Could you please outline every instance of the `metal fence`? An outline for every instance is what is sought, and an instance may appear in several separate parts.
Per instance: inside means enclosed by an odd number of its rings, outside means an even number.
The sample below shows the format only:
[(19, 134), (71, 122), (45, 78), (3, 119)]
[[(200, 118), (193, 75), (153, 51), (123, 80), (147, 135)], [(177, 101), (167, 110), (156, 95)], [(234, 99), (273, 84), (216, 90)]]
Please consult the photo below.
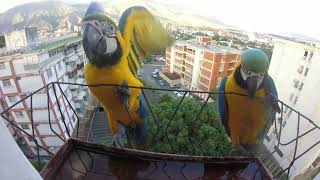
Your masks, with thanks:
[[(53, 82), (33, 92), (4, 110), (1, 114), (2, 118), (9, 123), (15, 129), (26, 135), (33, 140), (37, 148), (37, 156), (40, 165), (40, 155), (39, 150), (41, 149), (53, 157), (54, 153), (40, 145), (35, 135), (33, 113), (33, 97), (36, 93), (45, 91), (47, 96), (48, 121), (51, 130), (61, 141), (65, 142), (66, 139), (56, 132), (52, 126), (52, 122), (49, 107), (49, 98), (54, 98), (56, 99), (57, 104), (60, 115), (63, 117), (63, 113), (61, 107), (57, 94), (58, 90), (61, 93), (63, 98), (67, 101), (67, 105), (71, 108), (76, 117), (78, 122), (75, 131), (75, 137), (79, 138), (79, 118), (74, 108), (61, 87), (61, 85), (70, 85), (82, 87), (99, 87), (103, 86), (114, 87), (119, 87), (119, 85), (111, 84), (106, 84), (88, 85), (73, 83)], [(309, 152), (319, 144), (320, 140), (305, 148), (303, 152), (298, 155), (297, 150), (299, 146), (299, 139), (314, 131), (319, 131), (320, 127), (313, 121), (288, 105), (282, 101), (278, 100), (281, 108), (281, 112), (279, 118), (273, 122), (275, 133), (277, 140), (277, 147), (282, 146), (288, 146), (294, 143), (294, 152), (292, 160), (288, 167), (283, 169), (275, 174), (274, 178), (279, 178), (285, 175), (287, 180), (290, 173), (290, 171), (295, 162)], [(211, 92), (193, 91), (170, 89), (164, 89), (144, 87), (125, 86), (129, 88), (137, 88), (141, 90), (142, 94), (145, 98), (147, 106), (153, 121), (158, 128), (155, 137), (160, 130), (165, 132), (166, 136), (168, 136), (166, 132), (171, 123), (175, 120), (175, 116), (184, 100), (185, 100), (188, 93), (199, 94), (208, 94), (207, 98), (202, 102), (202, 106), (195, 119), (193, 124), (195, 124), (205, 107), (208, 103), (209, 99), (219, 94), (227, 94), (224, 92)], [(175, 108), (168, 123), (165, 127), (159, 127), (159, 121), (153, 111), (152, 107), (146, 95), (147, 90), (165, 92), (170, 92), (177, 91), (183, 93), (183, 96), (179, 99), (179, 103)], [(30, 103), (30, 118), (32, 127), (31, 128), (32, 133), (29, 133), (19, 126), (11, 119), (7, 115), (11, 109), (18, 105), (19, 103), (26, 102), (27, 99)], [(281, 139), (283, 124), (284, 108), (288, 109), (297, 115), (296, 133), (294, 138), (286, 142)], [(185, 138), (187, 139), (191, 146), (198, 145), (195, 147), (206, 149), (206, 145), (194, 140), (192, 136), (192, 131)], [(303, 133), (300, 132), (301, 118), (305, 119), (312, 127), (311, 129)], [(64, 118), (62, 118), (63, 124), (67, 134), (70, 139), (71, 135)], [(263, 159), (266, 159), (273, 155), (276, 151), (276, 150), (266, 153)], [(49, 97), (49, 88), (53, 89), (54, 97)], [(247, 96), (243, 94), (231, 93), (227, 93), (239, 96)], [(162, 139), (165, 141), (169, 138), (167, 137)], [(262, 102), (265, 99), (260, 98)]]

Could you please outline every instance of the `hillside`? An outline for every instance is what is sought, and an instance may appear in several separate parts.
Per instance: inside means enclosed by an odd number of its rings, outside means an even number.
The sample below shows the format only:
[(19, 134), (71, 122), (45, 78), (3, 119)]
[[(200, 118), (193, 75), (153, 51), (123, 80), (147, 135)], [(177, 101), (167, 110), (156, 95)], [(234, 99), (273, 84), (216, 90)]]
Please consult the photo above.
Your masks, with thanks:
[[(65, 24), (66, 21), (76, 25), (80, 25), (82, 17), (88, 4), (78, 4), (70, 5), (60, 1), (44, 1), (42, 2), (29, 3), (17, 6), (1, 14), (0, 15), (0, 33), (12, 30), (19, 29), (29, 26), (35, 26), (42, 29), (56, 28)], [(227, 26), (219, 21), (193, 14), (190, 10), (186, 10), (174, 7), (169, 7), (163, 4), (151, 1), (143, 0), (110, 0), (103, 2), (106, 12), (111, 18), (117, 20), (125, 9), (131, 6), (137, 5), (141, 5), (147, 8), (157, 17), (162, 21), (169, 22), (173, 24), (181, 25), (204, 26), (219, 28), (226, 28)]]

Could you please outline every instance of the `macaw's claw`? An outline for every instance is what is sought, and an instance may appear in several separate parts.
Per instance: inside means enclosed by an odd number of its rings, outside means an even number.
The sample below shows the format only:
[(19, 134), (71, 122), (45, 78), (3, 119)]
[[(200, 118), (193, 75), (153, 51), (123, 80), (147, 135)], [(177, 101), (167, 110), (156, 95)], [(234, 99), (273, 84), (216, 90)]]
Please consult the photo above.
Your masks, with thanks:
[(127, 81), (123, 81), (123, 82), (118, 88), (117, 92), (117, 96), (119, 96), (124, 105), (125, 106), (127, 107), (125, 108), (129, 108), (129, 98), (131, 94), (128, 86), (128, 82)]

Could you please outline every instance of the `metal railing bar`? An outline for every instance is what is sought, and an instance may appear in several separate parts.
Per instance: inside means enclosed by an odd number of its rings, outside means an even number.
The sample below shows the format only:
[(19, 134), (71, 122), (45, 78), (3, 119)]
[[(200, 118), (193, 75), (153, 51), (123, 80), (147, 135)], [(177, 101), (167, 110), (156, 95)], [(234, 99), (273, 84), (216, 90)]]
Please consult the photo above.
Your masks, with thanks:
[(76, 136), (78, 140), (79, 134), (79, 125), (80, 121), (78, 116), (76, 112), (69, 101), (62, 89), (59, 83), (58, 82), (58, 86), (63, 96), (66, 100), (70, 108), (71, 108), (77, 119), (77, 130), (76, 134), (78, 134)]
[(1, 115), (7, 112), (15, 106), (24, 101), (31, 96), (42, 90), (47, 87), (47, 86), (51, 84), (52, 83), (50, 83), (46, 85), (31, 93), (15, 103), (10, 106), (1, 112), (0, 111), (0, 115)]
[(61, 118), (66, 129), (67, 134), (69, 137), (69, 138), (71, 137), (68, 126), (67, 125), (65, 121), (64, 115), (63, 115), (60, 104), (59, 99), (56, 92), (55, 85), (56, 84), (52, 84), (54, 95), (56, 99), (57, 104), (59, 112), (60, 112)]
[[(58, 134), (55, 130), (53, 130), (51, 119), (50, 106), (50, 101), (49, 90), (49, 86), (46, 87), (47, 100), (47, 104), (48, 118), (49, 126), (52, 132), (59, 138), (64, 142), (65, 142), (65, 139)], [(57, 119), (57, 123), (59, 123), (58, 121)]]

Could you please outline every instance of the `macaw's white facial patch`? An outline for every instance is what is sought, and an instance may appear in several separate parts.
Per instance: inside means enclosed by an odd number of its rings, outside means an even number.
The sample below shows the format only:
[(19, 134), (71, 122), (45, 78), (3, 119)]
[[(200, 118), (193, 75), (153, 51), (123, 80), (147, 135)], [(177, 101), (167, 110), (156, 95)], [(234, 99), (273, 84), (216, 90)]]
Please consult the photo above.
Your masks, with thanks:
[(116, 38), (109, 38), (107, 37), (105, 38), (106, 42), (106, 52), (104, 53), (108, 54), (111, 54), (117, 50), (118, 46)]
[(248, 78), (253, 77), (257, 79), (257, 85), (256, 89), (258, 89), (260, 86), (264, 78), (265, 74), (266, 73), (258, 73), (251, 71), (247, 70), (242, 64), (240, 69), (241, 75), (244, 81), (246, 81)]
[(96, 51), (106, 55), (111, 55), (119, 48), (118, 45), (116, 37), (116, 29), (115, 25), (111, 22), (107, 21), (103, 21), (91, 20), (93, 21), (89, 21), (85, 22), (86, 29), (88, 29), (89, 30), (85, 32), (90, 34), (87, 35), (90, 46), (90, 47)]

